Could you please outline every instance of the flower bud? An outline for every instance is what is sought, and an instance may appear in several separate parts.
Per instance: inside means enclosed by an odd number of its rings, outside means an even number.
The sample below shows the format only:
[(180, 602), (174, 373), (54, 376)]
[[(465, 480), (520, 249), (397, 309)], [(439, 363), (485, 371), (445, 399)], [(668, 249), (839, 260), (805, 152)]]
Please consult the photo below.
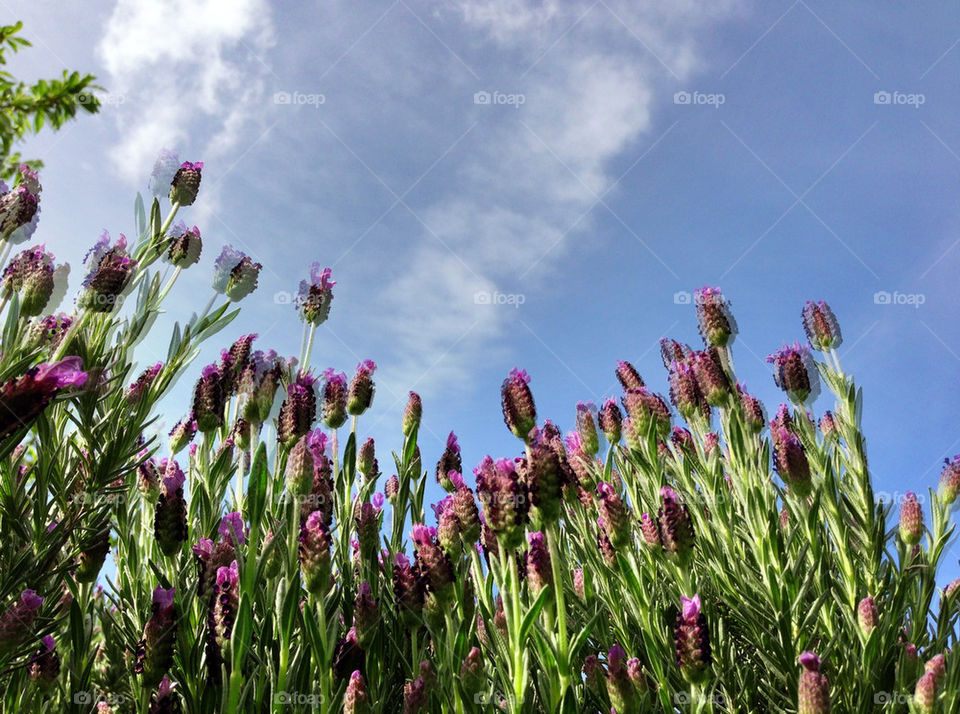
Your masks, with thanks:
[(815, 302), (807, 301), (802, 311), (802, 320), (803, 328), (812, 347), (821, 351), (825, 351), (837, 348), (842, 342), (842, 336), (840, 328), (835, 316), (830, 307), (823, 301)]
[(307, 436), (305, 435), (299, 438), (291, 450), (287, 460), (285, 474), (287, 490), (295, 497), (307, 496), (312, 490), (314, 479), (314, 459), (307, 442)]
[(161, 462), (162, 479), (160, 493), (156, 506), (154, 522), (154, 532), (157, 543), (163, 554), (172, 557), (179, 552), (188, 535), (187, 516), (187, 506), (184, 496), (183, 486), (185, 479), (184, 474), (175, 460), (171, 459)]
[(0, 652), (10, 652), (18, 645), (28, 638), (32, 630), (36, 615), (44, 598), (37, 596), (34, 590), (26, 589), (21, 594), (19, 600), (10, 606), (0, 614)]
[(479, 539), (481, 532), (480, 514), (471, 489), (462, 483), (453, 494), (451, 509), (456, 517), (461, 540), (465, 546), (472, 547)]
[(808, 497), (811, 493), (813, 484), (808, 460), (804, 448), (795, 434), (782, 428), (773, 428), (774, 450), (774, 466), (783, 481), (790, 487), (790, 491), (802, 498)]
[(317, 400), (314, 385), (316, 380), (310, 373), (301, 371), (287, 388), (287, 397), (282, 404), (278, 418), (277, 427), (278, 442), (288, 449), (292, 448), (298, 440), (309, 432), (316, 417), (316, 404)]
[(585, 657), (583, 669), (585, 686), (591, 691), (598, 695), (604, 675), (603, 667), (600, 663), (596, 655), (589, 655)]
[(211, 432), (222, 427), (227, 396), (223, 388), (222, 374), (217, 366), (212, 364), (205, 367), (200, 378), (195, 386), (193, 404), (193, 414), (199, 431), (205, 433)]
[(333, 297), (333, 288), (337, 282), (330, 279), (332, 270), (328, 268), (320, 269), (320, 264), (314, 261), (310, 268), (310, 280), (301, 280), (295, 303), (296, 308), (302, 319), (307, 323), (315, 327), (325, 322), (329, 314)]
[(375, 386), (372, 376), (376, 369), (376, 364), (370, 359), (359, 362), (357, 370), (348, 387), (346, 409), (348, 414), (355, 416), (362, 415), (372, 404), (375, 391)]
[(172, 179), (169, 195), (171, 204), (178, 203), (182, 206), (189, 206), (193, 204), (197, 196), (202, 176), (203, 162), (183, 162), (177, 170)]
[(359, 671), (354, 671), (351, 676), (344, 697), (343, 714), (370, 714), (372, 711), (369, 694), (364, 679)]
[(515, 367), (503, 383), (501, 389), (501, 399), (504, 421), (509, 430), (519, 439), (526, 440), (530, 431), (536, 426), (536, 410), (532, 393), (529, 387), (530, 377), (526, 371)]
[(483, 506), (486, 523), (494, 534), (504, 541), (505, 547), (514, 548), (521, 542), (528, 511), (528, 497), (526, 488), (520, 480), (512, 461), (505, 459), (494, 460), (487, 455), (474, 472), (477, 478), (477, 497)]
[(143, 675), (146, 685), (150, 686), (158, 683), (173, 664), (174, 653), (173, 652), (176, 639), (177, 617), (174, 599), (175, 588), (165, 589), (159, 586), (154, 590), (151, 608), (151, 615), (144, 628), (143, 635), (136, 652), (135, 673)]
[(610, 484), (605, 482), (600, 482), (596, 490), (599, 498), (598, 509), (607, 535), (613, 547), (618, 550), (626, 546), (631, 539), (630, 519), (625, 506), (620, 496)]
[(924, 528), (922, 508), (914, 492), (907, 492), (901, 504), (899, 523), (899, 532), (901, 540), (908, 546), (913, 546), (918, 544), (922, 537)]
[(124, 235), (120, 234), (114, 245), (110, 247), (110, 234), (105, 230), (101, 238), (85, 256), (84, 264), (89, 266), (83, 285), (85, 291), (79, 299), (79, 305), (94, 313), (109, 313), (122, 299), (122, 294), (137, 266), (137, 262), (128, 256), (126, 239)]
[(453, 594), (453, 585), (455, 577), (453, 565), (450, 560), (440, 547), (437, 540), (436, 531), (421, 524), (417, 524), (413, 526), (412, 538), (416, 551), (416, 560), (425, 577), (428, 591), (434, 595), (441, 606), (448, 604)]
[(360, 447), (357, 451), (357, 458), (356, 469), (363, 477), (369, 477), (373, 471), (375, 462), (375, 444), (373, 438), (368, 438)]
[(599, 450), (598, 436), (594, 416), (596, 409), (593, 403), (589, 403), (579, 402), (577, 405), (576, 424), (581, 446), (584, 452), (592, 456), (596, 455)]
[(343, 372), (337, 373), (331, 367), (323, 372), (324, 379), (322, 415), (324, 423), (331, 429), (336, 429), (343, 425), (347, 419), (346, 402), (347, 385), (346, 376)]
[(418, 677), (414, 680), (404, 685), (403, 709), (403, 714), (420, 714), (426, 707), (429, 697), (424, 680)]
[(708, 675), (712, 660), (712, 656), (706, 619), (702, 612), (699, 594), (690, 599), (682, 597), (682, 611), (677, 620), (674, 629), (674, 638), (677, 660), (677, 664), (687, 682), (696, 683), (704, 681)]
[[(269, 579), (277, 577), (282, 569), (283, 563), (282, 553), (279, 544), (271, 548), (264, 564), (264, 576)], [(269, 528), (262, 543), (261, 552), (262, 556), (267, 553), (275, 537), (274, 528)]]
[(868, 636), (878, 625), (878, 610), (873, 597), (868, 596), (860, 601), (858, 605), (857, 612), (858, 623), (862, 631)]
[(222, 540), (215, 546), (212, 540), (202, 537), (192, 548), (197, 568), (197, 596), (202, 599), (212, 592), (215, 585), (216, 577), (219, 568), (228, 566), (237, 557), (231, 541), (227, 540)]
[(330, 550), (332, 542), (328, 531), (323, 522), (323, 516), (319, 511), (315, 511), (308, 516), (299, 536), (299, 557), (304, 580), (304, 585), (308, 592), (314, 595), (322, 595), (329, 589), (332, 563)]
[(21, 185), (0, 195), (0, 238), (14, 242), (20, 242), (15, 240), (14, 234), (21, 228), (29, 225), (39, 211), (38, 196), (25, 185)]
[(819, 388), (818, 374), (814, 365), (808, 349), (796, 342), (793, 346), (784, 345), (780, 350), (767, 356), (767, 362), (774, 365), (774, 380), (777, 386), (784, 390), (792, 401), (803, 404), (812, 394), (815, 399)]
[(598, 415), (598, 420), (600, 427), (603, 431), (609, 444), (614, 445), (619, 443), (621, 434), (622, 414), (615, 400), (611, 398), (606, 400)]
[(669, 394), (670, 400), (681, 416), (688, 420), (699, 414), (709, 413), (694, 367), (687, 362), (675, 362), (670, 365), (669, 378)]
[[(374, 560), (379, 544), (379, 536), (381, 509), (371, 502), (358, 503), (360, 509), (355, 518), (357, 533), (361, 556), (367, 561)], [(381, 500), (382, 495), (377, 494)], [(382, 500), (378, 501), (382, 504)]]
[(379, 616), (378, 601), (372, 597), (370, 583), (364, 582), (360, 584), (354, 606), (354, 626), (357, 632), (358, 640), (361, 646), (366, 649), (376, 633)]
[(573, 589), (579, 599), (584, 600), (586, 599), (585, 578), (583, 570), (579, 568), (573, 570)]
[(447, 492), (452, 492), (455, 487), (449, 476), (451, 472), (462, 473), (462, 468), (461, 451), (455, 434), (452, 430), (448, 436), (445, 449), (436, 467), (436, 475), (437, 481)]
[(652, 428), (659, 438), (664, 438), (668, 435), (671, 425), (671, 418), (669, 408), (662, 398), (645, 387), (629, 388), (623, 400), (626, 411), (630, 418), (634, 435), (638, 440), (644, 441)]
[(607, 534), (605, 522), (602, 518), (597, 518), (597, 524), (598, 528), (597, 541), (598, 548), (606, 563), (611, 567), (617, 567), (617, 562), (616, 552)]
[(694, 543), (694, 534), (693, 527), (686, 504), (681, 504), (675, 491), (668, 486), (663, 486), (660, 491), (661, 505), (658, 515), (660, 538), (663, 547), (666, 552), (682, 561), (686, 560), (691, 554)]
[(918, 714), (934, 714), (936, 708), (937, 684), (935, 676), (930, 672), (926, 672), (918, 681), (914, 692), (913, 703), (915, 710)]
[(826, 679), (820, 672), (821, 660), (814, 652), (804, 651), (799, 658), (799, 662), (803, 669), (799, 678), (797, 709), (798, 714), (830, 714), (830, 700), (829, 685)]
[(387, 500), (391, 505), (395, 504), (399, 493), (399, 478), (394, 474), (389, 477), (385, 483), (384, 488), (384, 493)]
[(925, 672), (933, 675), (936, 687), (939, 687), (946, 675), (946, 663), (944, 654), (937, 654), (925, 663), (924, 668)]
[(75, 575), (76, 581), (85, 583), (94, 582), (99, 574), (110, 548), (110, 521), (105, 521), (92, 536), (79, 555)]
[(259, 273), (262, 268), (262, 264), (253, 262), (250, 257), (229, 245), (225, 245), (215, 262), (212, 283), (212, 287), (217, 293), (222, 294), (232, 301), (237, 302), (253, 292), (258, 286)]
[(189, 229), (183, 224), (178, 224), (171, 232), (169, 249), (167, 255), (168, 260), (177, 268), (184, 269), (198, 263), (202, 250), (202, 241), (199, 229), (195, 226)]
[(692, 354), (692, 349), (687, 345), (681, 343), (669, 338), (664, 338), (659, 341), (661, 356), (664, 366), (669, 372), (674, 362), (681, 364), (686, 363)]
[(422, 402), (420, 397), (416, 392), (410, 391), (409, 398), (405, 408), (402, 421), (402, 433), (406, 436), (412, 435), (419, 427), (422, 415)]
[(212, 633), (222, 654), (226, 655), (229, 651), (229, 644), (236, 618), (239, 596), (239, 575), (237, 561), (233, 561), (229, 566), (218, 568), (216, 578), (214, 606), (212, 612)]
[(694, 352), (691, 358), (696, 378), (699, 385), (700, 391), (709, 406), (725, 406), (731, 391), (731, 387), (729, 379), (720, 360), (719, 352), (714, 346), (702, 351)]
[(825, 439), (836, 438), (838, 431), (835, 416), (829, 409), (823, 413), (820, 419), (818, 425), (821, 432)]
[(407, 557), (402, 553), (397, 553), (394, 558), (393, 571), (393, 590), (402, 618), (408, 627), (420, 625), (421, 612), (424, 604), (424, 583), (419, 574), (414, 572)]
[(636, 711), (634, 704), (635, 695), (626, 668), (626, 654), (622, 647), (616, 644), (609, 650), (607, 658), (608, 668), (606, 679), (606, 687), (613, 712), (632, 712)]
[(951, 505), (955, 502), (960, 491), (960, 455), (953, 456), (953, 461), (945, 460), (945, 465), (940, 477), (938, 489), (939, 498), (944, 505)]
[(696, 309), (699, 331), (705, 343), (709, 346), (726, 346), (735, 336), (737, 331), (735, 322), (729, 308), (729, 304), (723, 296), (720, 288), (705, 286), (694, 291), (694, 304)]
[(151, 696), (149, 708), (147, 714), (180, 714), (181, 710), (180, 703), (173, 691), (173, 686), (168, 677), (164, 677), (161, 681), (156, 692)]
[[(137, 466), (137, 481), (140, 492), (151, 499), (155, 498), (159, 492), (160, 482), (160, 477), (155, 460), (149, 457)], [(144, 456), (146, 452), (139, 453), (139, 456)]]
[(520, 472), (528, 493), (530, 502), (529, 515), (531, 523), (545, 527), (557, 522), (560, 516), (563, 493), (563, 473), (558, 455), (544, 431), (535, 428), (530, 431), (528, 457), (520, 460)]
[(480, 691), (485, 685), (485, 679), (482, 656), (480, 649), (476, 647), (472, 647), (463, 661), (460, 670), (460, 680), (465, 690), (468, 695), (474, 695)]
[(48, 689), (59, 677), (61, 663), (56, 651), (56, 644), (54, 638), (48, 635), (43, 638), (40, 647), (31, 657), (29, 668), (29, 674), (32, 682), (42, 689)]
[(761, 402), (755, 397), (746, 392), (746, 385), (738, 384), (737, 390), (743, 415), (744, 425), (750, 433), (759, 434), (763, 429), (766, 424), (766, 416), (764, 408)]
[(21, 316), (36, 316), (42, 313), (50, 300), (55, 288), (55, 276), (54, 255), (45, 251), (45, 246), (41, 245), (26, 250), (15, 256), (4, 270), (2, 276), (3, 295), (8, 298), (14, 293), (20, 293), (19, 311)]
[(529, 549), (526, 555), (526, 568), (527, 580), (532, 592), (536, 594), (545, 587), (553, 586), (553, 580), (551, 566), (551, 557), (543, 533), (538, 532), (528, 534)]
[(639, 373), (631, 363), (626, 361), (618, 361), (615, 373), (618, 380), (622, 386), (625, 392), (635, 388), (645, 387), (645, 383)]
[(645, 513), (641, 515), (640, 524), (640, 529), (645, 543), (652, 548), (660, 549), (661, 544), (659, 526), (658, 522), (650, 517), (649, 513)]

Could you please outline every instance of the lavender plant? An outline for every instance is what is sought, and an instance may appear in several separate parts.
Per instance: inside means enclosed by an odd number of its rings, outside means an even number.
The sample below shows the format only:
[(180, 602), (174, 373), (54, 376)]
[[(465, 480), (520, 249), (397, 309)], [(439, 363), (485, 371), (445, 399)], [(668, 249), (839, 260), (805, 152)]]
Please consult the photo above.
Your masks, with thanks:
[[(938, 486), (894, 504), (875, 499), (860, 425), (862, 395), (837, 358), (841, 327), (825, 302), (806, 304), (800, 321), (807, 338), (769, 356), (786, 401), (770, 415), (736, 378), (732, 353), (738, 327), (719, 288), (698, 289), (695, 302), (703, 349), (662, 341), (669, 400), (658, 394), (627, 361), (615, 366), (623, 397), (576, 405), (568, 435), (537, 413), (530, 375), (516, 368), (504, 379), (501, 397), (505, 425), (519, 439), (516, 455), (486, 457), (469, 473), (453, 432), (432, 470), (417, 444), (423, 401), (411, 392), (390, 458), (360, 431), (361, 419), (375, 408), (375, 363), (363, 360), (352, 374), (311, 366), (315, 332), (331, 312), (335, 282), (317, 263), (299, 286), (295, 307), (305, 327), (300, 355), (284, 359), (245, 334), (199, 371), (191, 398), (166, 440), (156, 434), (157, 403), (191, 367), (200, 347), (238, 316), (237, 303), (256, 289), (261, 264), (228, 245), (215, 262), (211, 303), (174, 327), (165, 355), (142, 343), (182, 271), (196, 265), (204, 245), (200, 230), (173, 220), (200, 195), (203, 165), (164, 154), (150, 182), (170, 204), (136, 202), (134, 238), (102, 236), (87, 256), (87, 272), (72, 314), (44, 315), (55, 291), (56, 260), (40, 244), (10, 259), (1, 279), (4, 316), (0, 365), (0, 680), (4, 710), (94, 712), (618, 712), (948, 712), (957, 705), (960, 671), (955, 654), (960, 581), (937, 589), (937, 570), (955, 529), (950, 515), (960, 490), (960, 456), (946, 464)], [(32, 229), (41, 190), (36, 175), (25, 167), (16, 186), (0, 196), (4, 250)], [(822, 383), (836, 404), (818, 418), (809, 411)], [(445, 496), (426, 513), (426, 488), (433, 479)]]

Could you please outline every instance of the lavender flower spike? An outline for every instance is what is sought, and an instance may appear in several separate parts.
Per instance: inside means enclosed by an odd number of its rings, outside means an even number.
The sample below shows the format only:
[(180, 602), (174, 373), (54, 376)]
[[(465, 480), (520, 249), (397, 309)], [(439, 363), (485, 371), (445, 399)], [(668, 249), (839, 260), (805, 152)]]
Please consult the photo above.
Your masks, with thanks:
[(181, 164), (172, 178), (170, 187), (169, 196), (171, 204), (178, 203), (182, 206), (189, 206), (193, 204), (198, 194), (204, 162), (187, 162)]
[(518, 438), (526, 440), (530, 431), (536, 424), (536, 410), (532, 393), (529, 387), (530, 378), (526, 371), (515, 367), (502, 384), (501, 391), (502, 410), (505, 423), (509, 430)]
[(799, 656), (799, 664), (803, 667), (798, 686), (797, 714), (830, 714), (830, 700), (829, 685), (826, 679), (820, 672), (821, 660), (814, 652), (806, 651)]
[(225, 295), (231, 300), (235, 302), (252, 293), (257, 287), (257, 283), (262, 264), (254, 263), (249, 256), (229, 245), (225, 245), (215, 263), (212, 284), (213, 289), (217, 292)]
[(333, 297), (333, 288), (337, 283), (331, 279), (331, 268), (320, 269), (320, 263), (314, 262), (310, 268), (310, 279), (301, 281), (295, 303), (298, 312), (304, 321), (313, 326), (318, 326), (327, 320), (329, 314)]
[(712, 656), (706, 620), (701, 610), (700, 596), (695, 594), (692, 600), (682, 596), (682, 611), (677, 620), (674, 629), (674, 635), (677, 664), (686, 680), (693, 683), (701, 682), (707, 677), (712, 661)]
[(819, 384), (818, 373), (812, 359), (808, 348), (796, 342), (792, 345), (784, 345), (781, 349), (767, 357), (767, 362), (774, 365), (774, 380), (777, 386), (784, 390), (792, 401), (802, 404), (812, 395), (815, 400), (819, 390)]

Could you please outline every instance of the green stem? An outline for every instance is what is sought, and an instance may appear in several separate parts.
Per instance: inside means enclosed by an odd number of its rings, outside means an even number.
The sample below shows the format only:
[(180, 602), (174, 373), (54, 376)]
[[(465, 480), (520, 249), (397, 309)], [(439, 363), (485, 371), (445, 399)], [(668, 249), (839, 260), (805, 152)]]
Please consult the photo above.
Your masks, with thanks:
[(562, 701), (570, 684), (569, 661), (569, 650), (564, 593), (563, 573), (560, 567), (560, 548), (557, 534), (559, 526), (555, 523), (546, 529), (548, 547), (550, 554), (557, 618), (558, 640), (558, 662), (560, 682), (560, 696), (558, 700)]

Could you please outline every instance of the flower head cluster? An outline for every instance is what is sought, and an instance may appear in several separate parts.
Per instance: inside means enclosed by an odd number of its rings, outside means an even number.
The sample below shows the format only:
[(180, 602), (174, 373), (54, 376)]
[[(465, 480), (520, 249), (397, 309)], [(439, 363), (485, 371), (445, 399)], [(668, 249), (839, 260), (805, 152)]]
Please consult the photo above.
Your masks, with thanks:
[(518, 438), (526, 440), (530, 431), (536, 426), (536, 410), (532, 393), (529, 387), (530, 377), (525, 370), (514, 368), (503, 382), (501, 389), (501, 398), (504, 421), (509, 430)]
[(19, 295), (19, 306), (20, 314), (26, 316), (34, 316), (42, 314), (55, 290), (55, 276), (54, 255), (46, 251), (44, 244), (23, 251), (14, 257), (3, 271), (2, 278), (3, 297), (9, 298), (15, 293)]
[(229, 245), (225, 245), (215, 262), (212, 283), (213, 289), (218, 293), (226, 295), (231, 301), (239, 301), (251, 293), (257, 288), (259, 275), (262, 265), (253, 261), (250, 257)]
[(332, 271), (329, 267), (321, 269), (319, 263), (313, 262), (310, 268), (310, 280), (301, 280), (295, 303), (297, 311), (305, 322), (313, 326), (317, 326), (323, 323), (328, 317), (333, 297), (333, 288), (337, 283), (330, 279)]
[(112, 246), (109, 232), (104, 231), (101, 237), (85, 256), (84, 263), (87, 267), (87, 273), (82, 283), (86, 289), (79, 302), (81, 306), (93, 312), (109, 313), (122, 301), (124, 291), (137, 267), (137, 261), (128, 256), (126, 237), (121, 233)]

